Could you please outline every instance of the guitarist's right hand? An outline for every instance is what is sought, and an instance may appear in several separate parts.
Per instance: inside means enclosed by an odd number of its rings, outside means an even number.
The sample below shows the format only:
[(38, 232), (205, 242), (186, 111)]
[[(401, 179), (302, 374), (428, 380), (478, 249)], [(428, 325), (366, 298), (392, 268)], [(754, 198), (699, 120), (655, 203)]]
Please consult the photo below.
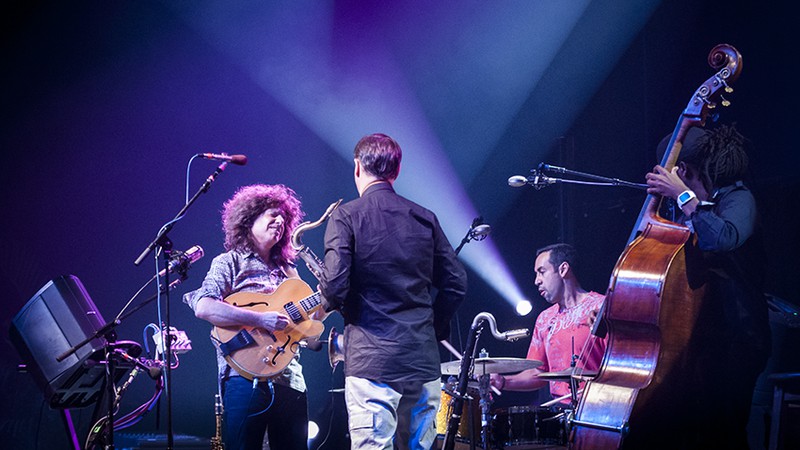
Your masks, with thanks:
[(285, 329), (288, 325), (290, 320), (287, 315), (280, 313), (268, 311), (260, 313), (259, 328), (263, 328), (269, 331), (279, 331)]

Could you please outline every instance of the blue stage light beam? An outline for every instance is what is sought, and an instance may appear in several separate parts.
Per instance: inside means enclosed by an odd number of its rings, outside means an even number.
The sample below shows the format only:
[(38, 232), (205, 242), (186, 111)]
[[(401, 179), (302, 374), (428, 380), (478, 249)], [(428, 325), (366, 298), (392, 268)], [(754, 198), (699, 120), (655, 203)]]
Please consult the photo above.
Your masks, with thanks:
[[(454, 9), (441, 5), (426, 11), (425, 19), (417, 19), (417, 14), (395, 14), (405, 6), (383, 7), (343, 2), (294, 2), (290, 4), (239, 3), (229, 6), (211, 2), (170, 5), (211, 43), (252, 76), (254, 81), (346, 159), (351, 162), (353, 145), (361, 135), (382, 131), (395, 137), (404, 149), (404, 160), (397, 186), (400, 192), (437, 212), (447, 235), (456, 243), (477, 213), (461, 182), (470, 179), (489, 157), (494, 144), (558, 52), (571, 31), (591, 2), (581, 1), (566, 5), (562, 2), (511, 3), (502, 8), (483, 6)], [(491, 239), (468, 248), (461, 255), (465, 262), (513, 306), (526, 301)], [(446, 34), (426, 40), (439, 50), (419, 46), (417, 65), (406, 57), (415, 50), (399, 44), (430, 28)], [(454, 34), (459, 41), (452, 55), (440, 48), (450, 44)], [(441, 54), (449, 63), (431, 66), (429, 59)], [(425, 27), (426, 20), (437, 22), (437, 27)], [(447, 158), (442, 139), (453, 156)], [(456, 23), (462, 29), (448, 27), (447, 23)]]

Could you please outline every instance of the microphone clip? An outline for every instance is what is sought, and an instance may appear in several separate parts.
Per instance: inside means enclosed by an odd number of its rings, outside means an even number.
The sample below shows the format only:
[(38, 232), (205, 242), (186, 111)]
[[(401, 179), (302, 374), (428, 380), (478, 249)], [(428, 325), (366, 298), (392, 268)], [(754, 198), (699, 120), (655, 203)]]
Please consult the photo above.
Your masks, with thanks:
[(470, 240), (481, 241), (485, 239), (489, 235), (491, 231), (491, 226), (483, 222), (483, 216), (477, 216), (473, 221), (471, 225), (468, 233), (468, 237)]
[(455, 254), (458, 255), (465, 244), (466, 244), (472, 240), (479, 241), (484, 240), (491, 231), (491, 227), (483, 222), (483, 216), (478, 216), (473, 221), (469, 229), (459, 245), (455, 250)]
[(186, 278), (189, 267), (195, 262), (204, 256), (204, 251), (198, 244), (185, 251), (171, 250), (168, 255), (169, 259), (166, 269), (162, 270), (159, 274), (159, 276), (164, 276), (167, 272), (172, 273), (176, 273), (184, 279)]

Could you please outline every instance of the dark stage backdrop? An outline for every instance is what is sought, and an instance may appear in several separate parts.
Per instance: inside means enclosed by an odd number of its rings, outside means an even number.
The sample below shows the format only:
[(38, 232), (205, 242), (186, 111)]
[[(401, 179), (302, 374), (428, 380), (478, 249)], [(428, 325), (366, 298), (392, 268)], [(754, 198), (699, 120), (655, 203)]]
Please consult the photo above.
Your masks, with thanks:
[[(8, 448), (69, 448), (63, 425), (28, 375), (16, 372), (19, 356), (7, 337), (12, 317), (49, 279), (69, 273), (81, 279), (106, 320), (111, 319), (154, 271), (152, 255), (138, 268), (132, 263), (159, 230), (183, 206), (187, 161), (197, 152), (246, 153), (250, 161), (245, 167), (229, 166), (169, 234), (178, 250), (201, 244), (207, 256), (192, 267), (189, 279), (169, 296), (172, 324), (188, 333), (193, 346), (173, 372), (174, 432), (208, 438), (214, 433), (215, 366), (208, 324), (195, 318), (179, 297), (200, 284), (213, 256), (221, 252), (220, 206), (240, 186), (253, 183), (285, 183), (299, 192), (309, 219), (315, 220), (332, 200), (355, 198), (350, 159), (285, 104), (286, 93), (271, 95), (209, 36), (203, 36), (166, 2), (84, 2), (78, 3), (6, 2), (2, 8), (2, 120), (0, 127), (2, 206), (0, 268), (3, 295), (0, 310), (0, 438)], [(733, 106), (721, 112), (721, 121), (734, 122), (753, 142), (751, 183), (760, 205), (770, 259), (751, 263), (768, 267), (770, 294), (800, 304), (796, 281), (800, 249), (795, 214), (800, 187), (796, 136), (795, 44), (787, 5), (754, 6), (678, 0), (661, 2), (624, 44), (607, 72), (586, 62), (617, 30), (578, 21), (537, 83), (522, 99), (498, 138), (490, 144), (489, 158), (468, 170), (461, 168), (471, 156), (441, 142), (474, 206), (492, 226), (491, 239), (523, 293), (533, 300), (534, 312), (523, 318), (471, 268), (468, 296), (454, 323), (453, 343), (459, 347), (475, 314), (492, 311), (501, 330), (530, 326), (544, 306), (533, 285), (532, 263), (536, 248), (562, 239), (576, 244), (584, 257), (583, 287), (604, 293), (613, 265), (622, 250), (645, 195), (626, 188), (570, 186), (514, 190), (505, 185), (509, 175), (524, 174), (541, 161), (640, 183), (656, 161), (655, 146), (673, 127), (693, 90), (712, 73), (705, 59), (715, 44), (732, 43), (744, 56), (744, 70), (732, 96)], [(303, 352), (302, 361), (309, 386), (310, 416), (326, 433), (332, 410), (337, 414), (327, 448), (341, 448), (345, 421), (340, 394), (327, 392), (342, 386), (341, 367), (332, 375), (325, 352)], [(375, 4), (363, 11), (358, 2), (333, 2), (324, 5), (332, 11), (331, 43), (338, 55), (371, 13), (386, 21), (394, 17)], [(588, 79), (596, 85), (576, 114), (555, 131), (536, 125), (556, 123), (560, 103), (573, 101), (570, 90)], [(152, 303), (118, 326), (119, 338), (142, 342), (145, 325), (159, 321)], [(446, 117), (437, 117), (430, 105), (448, 105), (450, 90), (444, 85), (422, 99), (436, 132), (455, 134)], [(165, 399), (128, 433), (162, 434), (167, 430)], [(494, 342), (487, 332), (479, 344), (495, 356), (523, 357), (528, 343)], [(123, 413), (147, 400), (154, 384), (141, 375), (123, 397)], [(380, 131), (332, 113), (329, 123), (346, 123), (347, 152), (363, 134)], [(216, 167), (215, 162), (197, 161), (191, 166), (190, 195)], [(584, 18), (614, 14), (618, 2), (585, 2)], [(83, 440), (93, 411), (90, 407), (72, 411)], [(783, 329), (776, 354), (789, 355), (797, 337)], [(304, 235), (304, 242), (320, 254), (323, 228)], [(425, 13), (403, 11), (402, 20), (425, 22)], [(341, 319), (334, 315), (326, 324), (341, 330)], [(448, 233), (455, 247), (464, 234)], [(302, 277), (313, 286), (313, 277), (301, 267)], [(459, 35), (444, 33), (438, 39), (459, 39)], [(545, 145), (530, 148), (545, 135)], [(469, 250), (487, 243), (471, 242)], [(404, 147), (406, 153), (426, 150)]]

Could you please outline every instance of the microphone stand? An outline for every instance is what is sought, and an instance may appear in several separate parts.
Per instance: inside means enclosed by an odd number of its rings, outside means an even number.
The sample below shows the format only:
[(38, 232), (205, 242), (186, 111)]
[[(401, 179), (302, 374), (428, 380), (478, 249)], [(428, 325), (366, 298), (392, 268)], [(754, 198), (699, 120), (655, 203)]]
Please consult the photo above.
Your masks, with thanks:
[(596, 181), (598, 183), (588, 183), (584, 181), (560, 178), (542, 176), (544, 183), (553, 182), (562, 182), (578, 184), (590, 184), (612, 186), (621, 186), (644, 190), (648, 188), (647, 184), (635, 183), (619, 179), (581, 172), (572, 170), (561, 167), (549, 165), (544, 163), (540, 163), (537, 169), (531, 171), (540, 173), (545, 172), (552, 172), (585, 178)]
[(107, 439), (105, 447), (110, 450), (114, 450), (114, 431), (113, 426), (114, 420), (115, 398), (116, 394), (114, 380), (114, 373), (116, 369), (115, 358), (116, 333), (115, 328), (123, 322), (121, 321), (129, 316), (154, 300), (161, 294), (178, 286), (181, 282), (187, 278), (185, 270), (179, 279), (177, 279), (171, 284), (167, 284), (165, 289), (160, 287), (160, 292), (152, 296), (137, 306), (131, 309), (125, 314), (120, 316), (113, 320), (108, 322), (101, 327), (92, 335), (86, 338), (55, 358), (59, 363), (93, 340), (103, 337), (105, 341), (104, 350), (105, 365), (104, 382), (104, 386), (106, 391), (107, 401), (108, 418), (106, 424)]
[(168, 245), (171, 249), (171, 243), (167, 235), (177, 221), (181, 219), (186, 212), (200, 195), (208, 191), (211, 185), (219, 175), (224, 171), (227, 166), (228, 162), (222, 162), (217, 168), (206, 180), (197, 192), (193, 196), (182, 208), (174, 218), (161, 228), (155, 239), (148, 245), (134, 262), (134, 265), (138, 266), (156, 246), (164, 247)]
[[(465, 350), (461, 361), (457, 386), (452, 395), (453, 397), (451, 409), (452, 413), (448, 420), (442, 448), (442, 450), (453, 450), (455, 445), (455, 437), (460, 423), (464, 400), (466, 393), (470, 369), (474, 360), (476, 347), (478, 341), (486, 320), (482, 317), (476, 317), (471, 327), (468, 337)], [(474, 439), (470, 439), (471, 445), (474, 445)]]
[[(229, 162), (223, 162), (217, 168), (205, 181), (191, 199), (187, 201), (175, 217), (161, 228), (156, 237), (143, 251), (133, 263), (138, 266), (154, 248), (159, 247), (163, 250), (165, 261), (165, 267), (168, 268), (173, 244), (167, 235), (176, 222), (180, 220), (200, 195), (208, 191), (211, 185), (227, 166)], [(174, 440), (172, 418), (171, 351), (171, 342), (169, 331), (171, 327), (170, 312), (169, 289), (165, 293), (165, 312), (166, 322), (162, 326), (162, 338), (162, 345), (164, 345), (165, 363), (165, 387), (167, 395), (167, 450), (172, 450), (174, 446)], [(169, 287), (169, 270), (165, 272), (165, 284)]]
[(485, 225), (482, 216), (477, 216), (473, 221), (469, 229), (459, 245), (455, 250), (455, 254), (458, 255), (465, 244), (466, 244), (472, 240), (481, 240), (485, 239), (486, 234), (480, 236), (475, 234), (475, 230), (477, 226)]

